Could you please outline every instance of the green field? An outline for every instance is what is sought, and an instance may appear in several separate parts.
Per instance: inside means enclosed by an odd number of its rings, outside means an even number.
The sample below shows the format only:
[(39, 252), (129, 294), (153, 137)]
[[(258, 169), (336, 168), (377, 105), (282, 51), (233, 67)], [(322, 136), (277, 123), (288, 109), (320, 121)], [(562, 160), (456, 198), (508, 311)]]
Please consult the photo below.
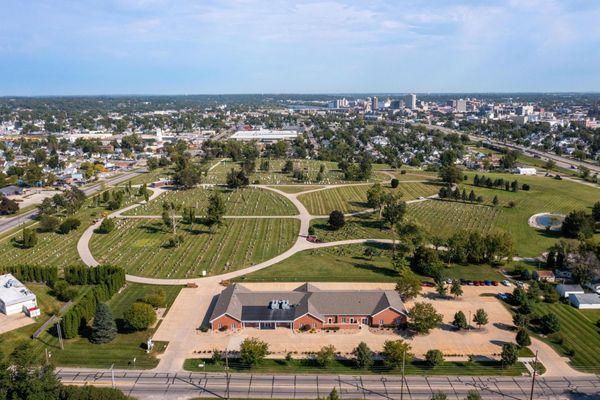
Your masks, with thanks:
[(346, 222), (344, 226), (337, 230), (330, 229), (327, 219), (316, 219), (311, 221), (311, 226), (315, 227), (315, 234), (322, 242), (331, 242), (350, 239), (392, 239), (392, 232), (378, 218), (378, 214), (374, 212), (372, 213), (366, 213), (346, 218)]
[[(37, 234), (38, 243), (34, 248), (28, 249), (23, 249), (13, 244), (12, 238), (18, 238), (22, 235), (18, 231), (15, 236), (6, 235), (0, 238), (0, 253), (2, 256), (0, 259), (0, 265), (32, 264), (39, 265), (55, 265), (61, 267), (69, 265), (74, 265), (82, 263), (77, 252), (77, 243), (82, 233), (92, 224), (94, 220), (110, 212), (103, 207), (92, 207), (92, 201), (88, 199), (84, 205), (74, 216), (80, 220), (81, 224), (78, 229), (72, 231), (66, 235), (53, 232)], [(140, 200), (141, 198), (133, 195), (125, 197), (124, 206)]]
[[(475, 204), (452, 201), (430, 201), (408, 205), (408, 215), (424, 226), (430, 233), (446, 238), (459, 229), (477, 230), (481, 232), (489, 232), (497, 229), (510, 233), (514, 243), (517, 255), (528, 257), (537, 255), (546, 250), (561, 238), (560, 234), (533, 229), (528, 224), (528, 219), (534, 214), (544, 212), (565, 214), (573, 210), (580, 209), (590, 212), (591, 207), (600, 197), (600, 189), (564, 180), (560, 181), (545, 177), (529, 177), (506, 174), (484, 174), (492, 179), (501, 178), (518, 181), (520, 186), (525, 182), (532, 188), (528, 191), (507, 192), (501, 189), (490, 189), (471, 185), (474, 172), (465, 172), (469, 179), (459, 186), (468, 193), (473, 190), (475, 194), (484, 198), (484, 204)], [(499, 204), (496, 208), (491, 204), (494, 196), (498, 196)], [(511, 201), (515, 203), (515, 208), (508, 207)]]
[[(243, 364), (237, 359), (229, 360), (229, 368), (235, 372), (252, 373), (297, 374), (400, 374), (399, 370), (393, 370), (383, 365), (382, 360), (377, 360), (370, 369), (363, 370), (357, 368), (352, 360), (344, 359), (337, 359), (328, 368), (319, 367), (313, 359), (294, 359), (290, 361), (279, 359), (265, 359), (259, 364), (251, 368)], [(415, 361), (406, 364), (405, 373), (409, 375), (454, 375), (477, 376), (491, 375), (510, 376), (519, 376), (528, 372), (522, 362), (503, 369), (499, 362), (492, 361), (486, 362), (446, 362), (434, 368), (429, 367), (424, 362)], [(224, 364), (216, 365), (209, 359), (194, 358), (196, 359), (186, 359), (184, 363), (184, 369), (188, 371), (211, 372), (224, 372)], [(197, 367), (203, 363), (206, 367)]]
[(549, 313), (553, 313), (559, 318), (561, 330), (560, 331), (564, 338), (564, 342), (559, 344), (547, 338), (542, 339), (552, 345), (559, 353), (567, 355), (565, 350), (570, 349), (574, 350), (574, 354), (571, 358), (571, 365), (575, 368), (585, 372), (596, 373), (600, 370), (600, 354), (598, 351), (600, 348), (600, 332), (596, 324), (599, 313), (595, 310), (579, 310), (569, 305), (558, 303), (553, 304), (543, 303), (539, 303), (535, 305), (535, 310), (537, 314), (542, 315)]
[(197, 215), (203, 215), (208, 206), (208, 201), (211, 195), (216, 191), (220, 192), (225, 201), (227, 210), (226, 215), (294, 215), (298, 213), (293, 204), (284, 197), (276, 193), (263, 189), (251, 188), (232, 190), (224, 188), (215, 188), (211, 189), (201, 188), (196, 188), (187, 190), (175, 190), (164, 193), (155, 199), (124, 214), (127, 215), (161, 215), (163, 202), (174, 202), (184, 207), (195, 207)]
[[(239, 282), (316, 282), (320, 281), (327, 282), (395, 282), (397, 275), (390, 261), (391, 255), (389, 245), (372, 243), (374, 244), (350, 245), (312, 250), (302, 251), (279, 263), (236, 279)], [(452, 265), (444, 270), (446, 277), (476, 280), (502, 280), (501, 276), (497, 270), (487, 265)], [(370, 247), (374, 252), (374, 256), (365, 256), (365, 250)], [(431, 280), (424, 276), (422, 280)]]
[[(300, 159), (293, 160), (295, 169), (303, 170), (308, 176), (309, 182), (314, 184), (321, 165), (325, 165), (326, 169), (322, 181), (315, 183), (328, 184), (332, 184), (345, 183), (342, 172), (338, 168), (336, 162)], [(281, 172), (284, 165), (287, 160), (279, 159), (271, 159), (269, 172), (258, 171), (262, 159), (258, 159), (256, 163), (257, 169), (255, 173), (251, 174), (250, 179), (250, 183), (270, 184), (295, 184), (299, 182), (292, 177), (291, 174), (285, 174)], [(233, 168), (239, 170), (241, 164), (229, 160), (221, 163), (207, 174), (202, 183), (223, 184), (226, 182), (227, 173)], [(372, 181), (379, 180), (387, 180), (386, 176), (375, 172), (378, 169), (388, 167), (381, 164), (373, 165), (373, 174)]]
[(242, 268), (269, 259), (291, 247), (298, 235), (299, 223), (296, 219), (277, 218), (267, 219), (226, 219), (223, 225), (211, 234), (205, 226), (198, 224), (194, 225), (194, 231), (190, 233), (189, 226), (181, 224), (179, 230), (184, 236), (184, 242), (178, 248), (166, 248), (162, 246), (171, 235), (160, 220), (132, 220), (122, 219), (117, 221), (117, 229), (106, 235), (94, 234), (91, 241), (91, 251), (99, 262), (123, 266), (128, 273), (143, 276), (169, 278), (184, 278), (201, 276), (202, 271), (206, 270), (208, 275), (214, 275)]
[[(156, 367), (159, 361), (155, 357), (155, 352), (147, 354), (142, 346), (153, 334), (156, 329), (149, 329), (145, 331), (130, 333), (119, 333), (116, 339), (106, 344), (93, 344), (85, 337), (79, 337), (64, 341), (64, 350), (60, 349), (58, 339), (49, 333), (45, 333), (39, 337), (39, 343), (47, 346), (52, 355), (52, 361), (58, 366), (77, 366), (95, 368), (108, 368), (114, 363), (115, 368), (130, 368), (147, 369)], [(129, 283), (120, 293), (115, 294), (108, 303), (119, 326), (119, 320), (127, 308), (138, 299), (142, 298), (150, 291), (156, 288), (155, 286)], [(167, 308), (171, 305), (181, 289), (181, 286), (160, 286), (166, 292)], [(157, 343), (155, 349), (161, 346)]]
[(292, 194), (312, 190), (323, 188), (325, 186), (317, 185), (273, 185), (275, 186), (270, 186), (281, 191)]
[[(316, 215), (326, 215), (335, 210), (339, 210), (345, 213), (349, 213), (361, 211), (368, 209), (367, 198), (367, 192), (372, 185), (364, 184), (362, 185), (357, 185), (334, 188), (301, 195), (298, 198), (306, 207), (311, 214)], [(397, 189), (388, 188), (389, 192), (402, 194), (401, 200), (411, 200), (421, 197), (426, 197), (438, 193), (439, 189), (439, 185), (432, 183), (410, 182), (400, 183)]]

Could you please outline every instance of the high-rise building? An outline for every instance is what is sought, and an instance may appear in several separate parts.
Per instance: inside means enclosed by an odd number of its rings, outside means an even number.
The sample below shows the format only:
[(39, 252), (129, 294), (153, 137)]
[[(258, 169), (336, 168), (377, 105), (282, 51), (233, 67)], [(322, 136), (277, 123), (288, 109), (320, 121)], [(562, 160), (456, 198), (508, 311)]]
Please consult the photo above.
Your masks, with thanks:
[(378, 97), (376, 96), (374, 96), (372, 100), (372, 108), (371, 106), (372, 111), (374, 111), (378, 110), (379, 106), (378, 101)]
[(407, 94), (404, 98), (405, 106), (411, 110), (416, 109), (416, 105), (417, 99), (415, 94)]
[(453, 102), (453, 106), (457, 112), (466, 112), (467, 110), (467, 101), (463, 99), (458, 99), (460, 100), (454, 100)]

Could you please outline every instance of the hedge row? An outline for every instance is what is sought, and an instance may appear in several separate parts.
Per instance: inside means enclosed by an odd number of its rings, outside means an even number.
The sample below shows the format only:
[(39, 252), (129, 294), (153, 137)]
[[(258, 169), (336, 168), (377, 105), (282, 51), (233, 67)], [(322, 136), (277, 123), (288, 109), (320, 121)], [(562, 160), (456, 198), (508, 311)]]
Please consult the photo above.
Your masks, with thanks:
[(61, 326), (64, 337), (68, 339), (77, 336), (81, 327), (85, 327), (93, 317), (98, 303), (109, 300), (125, 283), (125, 273), (122, 268), (111, 266), (99, 266), (94, 268), (80, 267), (67, 267), (65, 270), (65, 279), (72, 284), (93, 284), (90, 290), (72, 307), (66, 312), (62, 319)]
[(5, 274), (10, 273), (21, 281), (30, 282), (46, 283), (49, 286), (53, 286), (54, 282), (56, 282), (58, 278), (58, 270), (56, 266), (21, 265), (17, 265), (13, 266), (6, 266), (0, 267), (0, 274)]

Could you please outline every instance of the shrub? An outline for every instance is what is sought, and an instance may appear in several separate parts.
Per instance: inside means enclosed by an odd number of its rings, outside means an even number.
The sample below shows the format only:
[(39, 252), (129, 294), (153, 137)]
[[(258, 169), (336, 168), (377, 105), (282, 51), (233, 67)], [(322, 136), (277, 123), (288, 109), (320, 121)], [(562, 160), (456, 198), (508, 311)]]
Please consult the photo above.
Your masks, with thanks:
[(325, 346), (320, 349), (316, 356), (316, 361), (319, 366), (323, 368), (329, 367), (335, 360), (335, 347), (331, 345)]
[(443, 354), (440, 350), (434, 349), (427, 351), (425, 358), (428, 365), (432, 367), (438, 366), (444, 362), (444, 358)]
[(106, 234), (110, 233), (111, 232), (115, 229), (115, 224), (112, 218), (106, 218), (104, 219), (103, 219), (100, 225), (95, 231), (95, 233)]
[(356, 364), (358, 368), (364, 369), (369, 368), (373, 365), (373, 353), (365, 342), (362, 342), (353, 350), (352, 354), (354, 355)]
[(204, 324), (202, 324), (199, 329), (200, 329), (201, 332), (208, 332), (209, 328), (210, 329), (208, 325)]
[(152, 306), (146, 303), (138, 302), (134, 302), (131, 306), (124, 314), (123, 317), (129, 327), (135, 330), (145, 330), (156, 322), (156, 314)]
[(38, 230), (40, 232), (52, 232), (56, 231), (60, 224), (60, 219), (54, 216), (48, 215), (42, 215), (40, 219)]
[(516, 336), (516, 340), (517, 344), (521, 347), (526, 347), (531, 345), (531, 340), (526, 330), (522, 329), (520, 329), (517, 334)]
[(539, 323), (540, 321), (540, 325), (545, 332), (551, 334), (560, 331), (560, 322), (558, 318), (555, 314), (551, 313), (548, 313), (540, 318)]
[(401, 170), (400, 173), (402, 175), (404, 175), (408, 172), (405, 170)]
[(36, 233), (34, 230), (28, 228), (24, 228), (22, 234), (22, 247), (26, 249), (32, 248), (36, 246), (38, 241)]
[(308, 231), (308, 235), (313, 236), (315, 235), (315, 230), (314, 226), (310, 225), (312, 226), (309, 226)]
[(247, 338), (240, 344), (240, 358), (243, 363), (247, 365), (252, 366), (262, 361), (268, 353), (268, 344), (256, 338)]
[(391, 187), (393, 188), (397, 188), (399, 185), (399, 180), (395, 178), (393, 178), (390, 183)]
[(155, 308), (164, 307), (166, 300), (166, 294), (163, 288), (159, 288), (154, 289), (143, 298), (143, 302), (149, 304)]
[(59, 232), (62, 234), (67, 234), (73, 230), (77, 229), (80, 225), (81, 223), (79, 219), (72, 217), (71, 217), (64, 220), (59, 227)]
[(525, 183), (525, 184), (522, 185), (522, 190), (527, 191), (531, 190), (530, 189), (530, 185)]
[(512, 343), (504, 343), (502, 347), (501, 360), (504, 366), (510, 366), (515, 364), (518, 358), (518, 348), (516, 344)]

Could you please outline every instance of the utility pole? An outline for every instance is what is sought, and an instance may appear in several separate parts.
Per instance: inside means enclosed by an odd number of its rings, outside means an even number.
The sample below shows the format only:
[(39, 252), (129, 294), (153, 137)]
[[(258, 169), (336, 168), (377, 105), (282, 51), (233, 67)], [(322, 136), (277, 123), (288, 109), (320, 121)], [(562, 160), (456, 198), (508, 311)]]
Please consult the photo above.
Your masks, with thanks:
[(226, 398), (229, 400), (230, 390), (229, 386), (230, 384), (229, 370), (228, 361), (228, 348), (226, 348), (225, 353), (226, 364), (225, 368), (226, 374)]
[(402, 360), (402, 367), (401, 371), (402, 375), (401, 382), (401, 387), (400, 400), (403, 400), (403, 393), (405, 377), (405, 361), (406, 349), (404, 349)]
[(535, 359), (533, 367), (532, 379), (532, 383), (530, 395), (530, 400), (533, 400), (534, 388), (537, 368), (538, 356), (538, 350), (536, 350)]

